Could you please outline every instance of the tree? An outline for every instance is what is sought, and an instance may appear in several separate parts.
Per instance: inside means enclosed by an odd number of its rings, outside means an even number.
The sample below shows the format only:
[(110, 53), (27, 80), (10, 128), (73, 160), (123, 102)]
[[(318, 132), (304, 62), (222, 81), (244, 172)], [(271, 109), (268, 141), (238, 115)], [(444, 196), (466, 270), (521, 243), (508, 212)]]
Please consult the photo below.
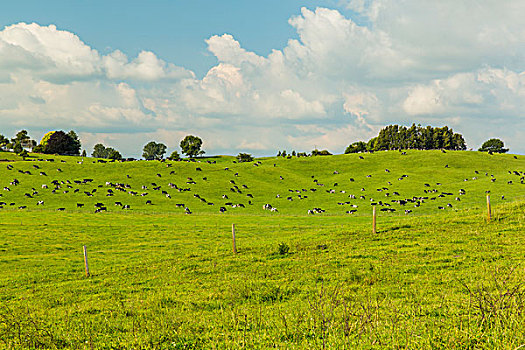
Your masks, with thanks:
[(20, 143), (21, 142), (16, 142), (14, 145), (13, 150), (16, 154), (20, 154), (24, 150)]
[(97, 158), (106, 158), (106, 149), (104, 145), (102, 144), (96, 144), (91, 155), (92, 157)]
[(204, 154), (205, 152), (201, 150), (202, 142), (202, 141), (199, 137), (191, 135), (187, 135), (180, 143), (180, 146), (183, 154), (184, 154), (191, 158)]
[(179, 155), (178, 151), (173, 151), (169, 157), (167, 158), (168, 160), (177, 161), (181, 159), (180, 154)]
[(6, 136), (0, 134), (0, 151), (4, 150), (4, 149), (9, 143), (9, 139), (5, 137)]
[(252, 162), (254, 159), (252, 155), (245, 153), (239, 153), (237, 157), (238, 162)]
[(108, 159), (121, 160), (122, 158), (121, 154), (116, 150), (110, 147), (106, 148), (103, 144), (96, 144), (94, 147), (93, 154), (92, 152), (92, 157), (97, 158), (103, 158)]
[(12, 144), (15, 145), (19, 143), (22, 148), (32, 148), (36, 146), (36, 141), (32, 140), (29, 136), (27, 130), (22, 130), (17, 133), (13, 139), (11, 139)]
[(150, 142), (144, 146), (143, 150), (143, 154), (142, 156), (147, 160), (162, 160), (167, 148), (164, 144), (160, 143), (156, 143), (155, 141)]
[(345, 151), (345, 154), (356, 153), (362, 152), (366, 151), (366, 143), (362, 141), (357, 141), (348, 146)]
[(87, 157), (87, 154), (85, 149), (84, 149), (81, 154), (82, 157)]
[(80, 155), (81, 143), (75, 131), (71, 130), (68, 133), (68, 135), (71, 139), (72, 140), (70, 148), (70, 154), (73, 155)]
[(493, 138), (486, 141), (482, 144), (481, 148), (477, 150), (483, 152), (501, 153), (505, 153), (509, 151), (509, 149), (505, 149), (504, 146), (504, 142), (499, 139)]
[(107, 159), (120, 160), (122, 159), (122, 155), (116, 150), (110, 147), (109, 147), (107, 148), (106, 149), (106, 157)]
[(75, 154), (74, 149), (75, 146), (74, 141), (69, 135), (62, 131), (55, 131), (49, 138), (44, 148), (44, 153), (49, 154), (71, 155)]
[(40, 143), (34, 150), (38, 152), (49, 154), (72, 155), (80, 155), (80, 142), (74, 131), (70, 131), (67, 135), (64, 131), (58, 130), (60, 131), (52, 131), (45, 134)]
[(332, 155), (329, 151), (325, 150), (321, 150), (321, 151), (317, 149), (314, 149), (311, 154), (313, 155), (311, 156), (319, 156)]

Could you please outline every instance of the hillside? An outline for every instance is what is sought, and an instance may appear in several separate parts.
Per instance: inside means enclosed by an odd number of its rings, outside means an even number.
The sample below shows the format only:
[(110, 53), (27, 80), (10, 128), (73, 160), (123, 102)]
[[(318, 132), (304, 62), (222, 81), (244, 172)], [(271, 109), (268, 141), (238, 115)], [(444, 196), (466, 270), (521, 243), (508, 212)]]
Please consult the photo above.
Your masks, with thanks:
[[(494, 204), (523, 199), (525, 195), (524, 175), (525, 157), (502, 154), (489, 155), (485, 153), (457, 151), (409, 151), (405, 152), (389, 151), (360, 155), (356, 154), (305, 158), (263, 158), (251, 163), (235, 163), (234, 157), (215, 157), (200, 159), (193, 162), (184, 161), (178, 162), (139, 161), (119, 163), (105, 162), (90, 158), (33, 155), (24, 162), (10, 153), (0, 153), (0, 159), (9, 160), (0, 163), (0, 201), (2, 210), (41, 210), (92, 211), (102, 206), (110, 212), (125, 210), (149, 213), (180, 213), (205, 214), (226, 212), (231, 214), (306, 215), (309, 210), (327, 215), (369, 215), (371, 204), (377, 204), (385, 216), (408, 213), (412, 215), (433, 213), (439, 210), (452, 211), (477, 207), (485, 204), (485, 193), (490, 192)], [(266, 203), (278, 211), (262, 210)]]
[[(525, 157), (468, 152), (410, 151), (405, 155), (397, 152), (321, 157), (284, 159), (269, 158), (243, 164), (234, 163), (234, 157), (213, 157), (194, 162), (155, 162), (103, 163), (91, 159), (39, 156), (23, 162), (11, 154), (0, 153), (0, 181), (3, 206), (0, 212), (0, 349), (228, 349), (241, 348), (326, 349), (518, 349), (525, 343), (525, 270), (524, 183)], [(370, 204), (392, 211), (379, 211), (377, 235), (371, 232)], [(492, 221), (486, 222), (485, 191), (490, 191), (493, 205)], [(85, 277), (83, 245), (87, 246), (91, 276)], [(236, 225), (237, 254), (232, 253), (232, 224)], [(263, 210), (263, 204), (272, 204), (278, 211)], [(325, 212), (308, 215), (312, 208), (322, 208)], [(108, 209), (94, 214), (96, 203)]]

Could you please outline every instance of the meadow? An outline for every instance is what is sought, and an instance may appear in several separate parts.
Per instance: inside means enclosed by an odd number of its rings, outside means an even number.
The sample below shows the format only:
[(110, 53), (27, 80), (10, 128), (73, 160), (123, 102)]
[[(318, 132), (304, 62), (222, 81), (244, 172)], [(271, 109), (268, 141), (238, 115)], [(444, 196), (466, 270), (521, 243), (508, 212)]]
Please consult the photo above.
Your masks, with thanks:
[[(482, 154), (477, 152), (408, 151), (353, 155), (300, 158), (265, 158), (253, 163), (234, 163), (234, 157), (214, 157), (195, 162), (151, 162), (101, 163), (91, 158), (33, 156), (24, 162), (10, 154), (0, 153), (0, 182), (2, 190), (0, 216), (0, 348), (133, 349), (253, 348), (318, 349), (517, 349), (525, 346), (525, 213), (524, 156)], [(371, 203), (378, 207), (378, 233), (371, 233)], [(486, 222), (486, 191), (490, 191), (493, 208), (491, 222)], [(82, 246), (87, 245), (91, 277), (85, 277)], [(236, 224), (237, 254), (233, 254), (231, 224)], [(108, 209), (94, 214), (96, 202)], [(311, 208), (322, 208), (324, 212), (308, 215)], [(266, 203), (279, 210), (272, 212), (261, 207)]]

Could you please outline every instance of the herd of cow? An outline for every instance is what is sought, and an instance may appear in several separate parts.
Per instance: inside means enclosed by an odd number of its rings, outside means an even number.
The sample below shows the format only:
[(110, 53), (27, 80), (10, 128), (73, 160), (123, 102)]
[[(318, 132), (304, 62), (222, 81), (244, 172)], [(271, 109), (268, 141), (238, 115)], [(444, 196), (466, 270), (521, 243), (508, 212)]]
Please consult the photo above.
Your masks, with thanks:
[[(337, 205), (349, 208), (343, 211), (348, 214), (353, 214), (357, 212), (359, 207), (378, 206), (382, 212), (396, 212), (396, 205), (407, 214), (411, 213), (413, 209), (441, 198), (454, 197), (454, 201), (461, 201), (461, 197), (468, 193), (461, 188), (455, 196), (452, 192), (440, 191), (441, 183), (425, 183), (420, 195), (416, 196), (404, 197), (397, 191), (390, 190), (391, 182), (387, 181), (385, 186), (371, 189), (361, 188), (361, 194), (349, 193), (335, 181), (330, 187), (311, 174), (312, 188), (288, 189), (289, 195), (283, 196), (278, 193), (274, 195), (273, 203), (268, 203), (268, 195), (263, 198), (257, 198), (259, 203), (264, 203), (261, 209), (273, 212), (278, 212), (277, 207), (284, 206), (281, 201), (309, 200), (309, 194), (321, 194), (343, 196), (350, 200), (337, 201)], [(47, 191), (56, 195), (60, 194), (77, 193), (82, 194), (89, 198), (102, 195), (107, 198), (105, 201), (100, 200), (95, 203), (93, 209), (95, 213), (108, 211), (108, 199), (120, 193), (135, 197), (145, 197), (154, 192), (158, 193), (165, 200), (171, 200), (175, 191), (180, 193), (177, 198), (184, 197), (186, 192), (191, 192), (194, 198), (208, 206), (215, 206), (214, 202), (207, 199), (195, 192), (196, 188), (190, 186), (198, 184), (192, 177), (186, 177), (185, 186), (179, 186), (172, 182), (166, 182), (166, 189), (163, 188), (162, 175), (157, 172), (155, 181), (141, 184), (139, 189), (126, 182), (116, 182), (106, 181), (97, 185), (92, 178), (75, 179), (49, 180), (40, 186), (39, 190), (33, 187), (28, 191), (24, 193), (24, 203), (16, 203), (12, 201), (6, 201), (10, 196), (1, 194), (0, 209), (6, 206), (22, 209), (27, 209), (29, 203), (25, 200), (34, 200), (37, 206), (43, 206), (45, 201), (41, 199), (39, 191)], [(248, 193), (249, 186), (239, 182), (240, 174), (236, 172), (229, 181), (228, 193), (245, 197), (245, 202), (230, 200), (227, 193), (223, 193), (216, 201), (222, 202), (217, 206), (220, 213), (225, 213), (228, 209), (241, 208), (254, 205), (256, 201), (252, 193)], [(28, 176), (38, 175), (45, 179), (49, 179), (48, 174), (42, 170), (38, 164), (33, 164), (34, 174), (30, 170), (15, 169), (13, 165), (7, 164), (7, 170), (13, 173), (17, 172), (21, 176), (13, 177), (2, 189), (7, 193), (18, 188), (23, 181), (34, 183), (35, 179), (27, 179)], [(118, 201), (110, 201), (111, 205), (126, 210), (131, 209), (131, 204), (125, 204), (120, 197)], [(305, 212), (310, 215), (319, 214), (327, 211), (317, 206), (313, 206)], [(519, 171), (509, 171), (509, 174), (517, 176), (516, 182), (524, 184), (524, 173)], [(183, 203), (177, 202), (173, 206), (183, 209), (185, 214), (192, 214), (192, 210)], [(332, 174), (341, 177), (341, 181), (355, 182), (355, 178), (347, 178), (339, 171), (335, 170)], [(450, 200), (446, 205), (438, 205), (436, 209), (454, 208)], [(407, 181), (408, 175), (404, 174), (391, 180)], [(475, 176), (463, 181), (474, 181), (478, 179), (479, 172), (474, 170)], [(76, 202), (76, 208), (80, 209), (86, 207), (84, 202)], [(497, 178), (485, 172), (485, 177), (490, 177), (491, 181), (495, 182)], [(145, 199), (145, 205), (153, 205), (153, 199)], [(276, 183), (274, 188), (281, 191), (284, 186)], [(195, 167), (196, 174), (203, 172), (202, 167)], [(279, 182), (284, 183), (284, 177), (279, 174)], [(263, 163), (259, 161), (252, 164), (257, 167)], [(57, 211), (64, 211), (66, 207), (57, 207)], [(56, 168), (57, 173), (63, 173), (62, 169)], [(172, 167), (172, 163), (166, 163), (166, 167)], [(371, 178), (373, 174), (367, 174), (366, 178)], [(202, 177), (202, 181), (207, 181), (208, 177)], [(385, 169), (385, 173), (390, 173), (390, 169)], [(385, 197), (379, 201), (377, 196)], [(209, 165), (216, 163), (208, 160)], [(231, 172), (229, 168), (224, 168), (225, 171)], [(169, 175), (174, 175), (175, 171), (171, 171)], [(126, 179), (132, 178), (128, 173)], [(507, 184), (513, 184), (512, 180)]]

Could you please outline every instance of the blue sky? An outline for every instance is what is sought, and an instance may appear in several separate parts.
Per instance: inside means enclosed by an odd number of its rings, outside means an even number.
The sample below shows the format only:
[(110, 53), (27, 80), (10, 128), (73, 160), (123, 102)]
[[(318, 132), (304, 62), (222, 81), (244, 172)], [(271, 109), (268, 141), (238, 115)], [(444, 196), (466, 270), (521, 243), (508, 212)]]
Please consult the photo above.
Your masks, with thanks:
[(140, 156), (143, 145), (152, 140), (165, 143), (169, 151), (178, 150), (179, 141), (188, 133), (201, 136), (207, 154), (234, 154), (246, 152), (258, 155), (274, 155), (279, 149), (311, 151), (315, 146), (341, 154), (349, 143), (374, 137), (387, 124), (449, 126), (465, 136), (469, 148), (477, 149), (487, 138), (500, 137), (514, 153), (525, 153), (525, 32), (522, 19), (525, 15), (525, 4), (521, 0), (495, 1), (412, 0), (242, 1), (119, 1), (77, 0), (73, 1), (12, 1), (4, 3), (0, 12), (0, 133), (10, 137), (24, 127), (37, 141), (50, 129), (76, 130), (89, 154), (94, 144), (100, 142), (120, 150), (126, 156)]
[(63, 0), (29, 1), (21, 0), (5, 2), (0, 13), (0, 27), (21, 22), (34, 22), (44, 25), (54, 24), (61, 29), (75, 33), (87, 44), (103, 53), (118, 49), (131, 56), (136, 56), (141, 50), (149, 50), (155, 52), (162, 59), (193, 70), (199, 75), (204, 75), (217, 61), (208, 51), (204, 40), (215, 34), (231, 33), (247, 49), (266, 56), (273, 49), (282, 49), (289, 39), (297, 37), (296, 33), (288, 23), (290, 16), (299, 14), (302, 7), (315, 8), (319, 6), (328, 6), (337, 8), (350, 15), (352, 12), (343, 6), (337, 6), (338, 1), (264, 0), (266, 1), (162, 0), (141, 1), (133, 0)]

